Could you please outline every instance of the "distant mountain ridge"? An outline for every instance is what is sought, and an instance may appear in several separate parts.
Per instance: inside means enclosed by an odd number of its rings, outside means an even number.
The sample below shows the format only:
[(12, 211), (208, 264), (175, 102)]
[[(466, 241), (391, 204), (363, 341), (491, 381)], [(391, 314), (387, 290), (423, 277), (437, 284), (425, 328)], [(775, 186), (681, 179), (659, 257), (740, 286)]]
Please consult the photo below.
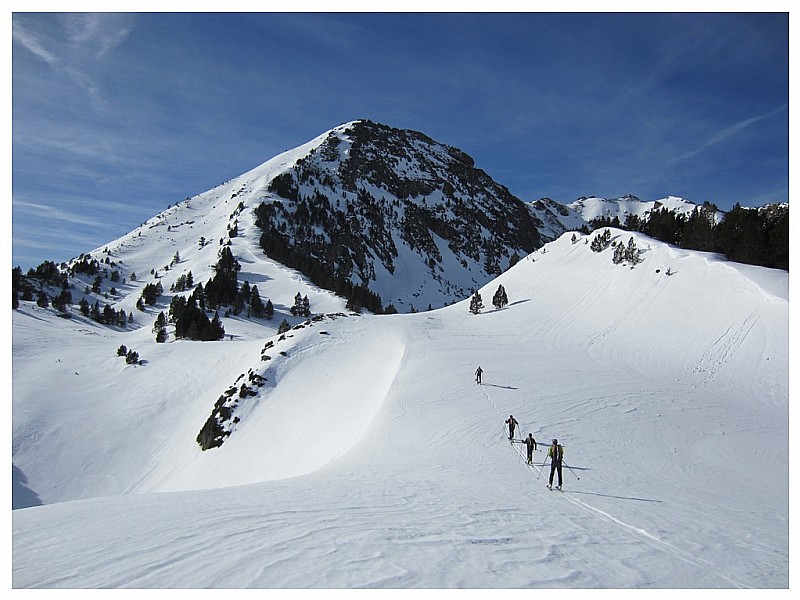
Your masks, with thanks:
[[(589, 227), (592, 222), (599, 219), (610, 221), (617, 219), (622, 226), (631, 217), (635, 217), (642, 221), (648, 221), (654, 212), (665, 210), (687, 218), (701, 206), (687, 199), (675, 196), (669, 196), (656, 200), (644, 201), (631, 194), (617, 198), (607, 198), (592, 196), (579, 198), (567, 204), (563, 204), (549, 198), (543, 198), (529, 203), (530, 208), (545, 225), (543, 232), (551, 240), (567, 231)], [(715, 222), (719, 223), (724, 218), (724, 212), (716, 211)]]
[[(629, 194), (616, 199), (610, 199), (594, 197), (582, 197), (566, 206), (579, 212), (586, 221), (591, 221), (600, 217), (610, 218), (618, 217), (623, 224), (627, 215), (635, 215), (642, 219), (646, 219), (655, 211), (665, 209), (674, 213), (688, 216), (697, 209), (698, 205), (691, 201), (680, 197), (672, 196), (657, 200), (649, 201), (643, 201), (633, 195)], [(720, 211), (718, 221), (722, 214)]]

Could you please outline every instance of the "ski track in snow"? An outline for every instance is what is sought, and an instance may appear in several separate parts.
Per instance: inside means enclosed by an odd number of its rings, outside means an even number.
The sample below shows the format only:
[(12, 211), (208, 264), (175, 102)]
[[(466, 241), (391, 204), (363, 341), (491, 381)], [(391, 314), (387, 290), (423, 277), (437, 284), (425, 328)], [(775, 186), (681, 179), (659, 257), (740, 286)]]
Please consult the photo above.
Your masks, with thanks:
[[(705, 571), (714, 566), (711, 562), (705, 560), (693, 558), (690, 554), (648, 532), (644, 528), (633, 526), (610, 514), (593, 506), (589, 503), (574, 497), (568, 490), (554, 491), (556, 493), (565, 494), (565, 499), (577, 506), (600, 518), (605, 521), (621, 526), (652, 547), (666, 554), (702, 571)], [(546, 480), (549, 475), (547, 459), (540, 465), (527, 465), (527, 457), (521, 448), (521, 444), (517, 445), (512, 443), (511, 447), (518, 454), (532, 474), (536, 474), (537, 482), (543, 474)], [(724, 583), (720, 584), (725, 587), (730, 586), (741, 588), (750, 587), (720, 573), (716, 573)], [(490, 395), (481, 385), (481, 391), (497, 415), (498, 419), (502, 419), (502, 415)], [(565, 473), (570, 470), (565, 460), (563, 468)], [(507, 437), (507, 432), (504, 428), (503, 434)], [(542, 443), (541, 446), (547, 447), (547, 443)]]
[(724, 332), (702, 356), (692, 371), (695, 374), (702, 374), (702, 383), (707, 383), (714, 380), (718, 372), (725, 366), (736, 351), (744, 342), (750, 332), (756, 324), (758, 319), (757, 313), (754, 309), (747, 317), (736, 326), (732, 325)]
[(590, 336), (587, 343), (591, 347), (600, 342), (617, 331), (622, 324), (647, 311), (652, 305), (663, 288), (660, 284), (664, 275), (660, 275), (648, 289), (645, 293), (635, 299), (632, 303), (620, 307), (619, 315), (606, 327), (602, 331)]

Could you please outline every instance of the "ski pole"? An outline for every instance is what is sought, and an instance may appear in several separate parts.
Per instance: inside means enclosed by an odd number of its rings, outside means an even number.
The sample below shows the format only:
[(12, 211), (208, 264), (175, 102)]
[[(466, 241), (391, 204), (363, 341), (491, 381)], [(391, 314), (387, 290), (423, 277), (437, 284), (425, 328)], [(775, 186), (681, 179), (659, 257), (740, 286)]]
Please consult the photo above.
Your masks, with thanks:
[(574, 474), (579, 481), (580, 479), (580, 478), (572, 469), (569, 465), (562, 461), (564, 465), (565, 466)]
[(544, 468), (547, 463), (547, 459), (550, 457), (546, 457), (544, 462), (543, 463), (537, 476), (537, 481), (541, 475)]

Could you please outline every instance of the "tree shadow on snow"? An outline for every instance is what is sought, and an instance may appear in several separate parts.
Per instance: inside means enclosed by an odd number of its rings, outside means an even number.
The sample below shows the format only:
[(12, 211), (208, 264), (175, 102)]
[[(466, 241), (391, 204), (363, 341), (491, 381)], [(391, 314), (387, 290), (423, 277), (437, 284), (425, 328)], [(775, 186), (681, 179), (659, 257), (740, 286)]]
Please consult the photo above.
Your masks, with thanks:
[(532, 301), (529, 297), (528, 299), (521, 299), (507, 305), (506, 308), (509, 308), (516, 305)]

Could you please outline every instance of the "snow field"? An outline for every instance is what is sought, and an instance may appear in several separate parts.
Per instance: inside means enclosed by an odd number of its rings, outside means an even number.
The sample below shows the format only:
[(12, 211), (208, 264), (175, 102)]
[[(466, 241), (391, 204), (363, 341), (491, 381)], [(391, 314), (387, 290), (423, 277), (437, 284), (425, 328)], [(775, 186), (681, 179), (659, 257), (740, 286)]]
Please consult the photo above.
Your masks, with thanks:
[[(121, 425), (131, 419), (122, 406), (107, 404), (93, 427), (113, 431), (128, 453), (100, 452), (92, 467), (96, 481), (83, 468), (93, 444), (106, 444), (99, 435), (84, 441), (86, 417), (50, 424), (48, 411), (58, 404), (50, 387), (32, 383), (58, 348), (95, 336), (75, 330), (43, 350), (35, 337), (54, 330), (35, 326), (36, 314), (15, 314), (15, 340), (15, 391), (15, 463), (48, 505), (13, 511), (14, 587), (517, 588), (779, 588), (788, 586), (788, 310), (785, 273), (737, 268), (700, 253), (683, 253), (636, 235), (645, 261), (634, 269), (612, 264), (610, 250), (597, 255), (565, 235), (480, 290), (487, 308), (479, 315), (468, 314), (468, 301), (425, 314), (342, 318), (297, 331), (266, 387), (223, 447), (202, 453), (193, 441), (218, 392), (255, 363), (265, 339), (244, 320), (225, 320), (235, 340), (209, 344), (167, 344), (162, 357), (147, 349), (148, 366), (121, 370), (149, 392), (168, 386), (175, 399), (160, 406), (165, 421), (153, 426), (154, 403), (145, 392), (124, 401), (143, 407), (153, 440), (137, 450)], [(545, 489), (549, 466), (536, 479), (552, 436), (565, 446), (564, 493)], [(540, 445), (533, 468), (506, 438), (503, 422), (511, 413), (519, 420), (521, 437), (531, 431)], [(190, 367), (198, 385), (180, 395), (166, 371)], [(104, 360), (119, 339), (110, 333), (102, 348), (85, 342), (86, 364)], [(511, 303), (498, 312), (489, 305), (499, 282), (506, 288)], [(77, 396), (69, 362), (61, 387), (74, 405)], [(51, 459), (64, 446), (73, 446), (53, 469)], [(479, 364), (484, 368), (483, 386), (475, 385), (473, 373)], [(55, 481), (76, 480), (68, 491)]]

